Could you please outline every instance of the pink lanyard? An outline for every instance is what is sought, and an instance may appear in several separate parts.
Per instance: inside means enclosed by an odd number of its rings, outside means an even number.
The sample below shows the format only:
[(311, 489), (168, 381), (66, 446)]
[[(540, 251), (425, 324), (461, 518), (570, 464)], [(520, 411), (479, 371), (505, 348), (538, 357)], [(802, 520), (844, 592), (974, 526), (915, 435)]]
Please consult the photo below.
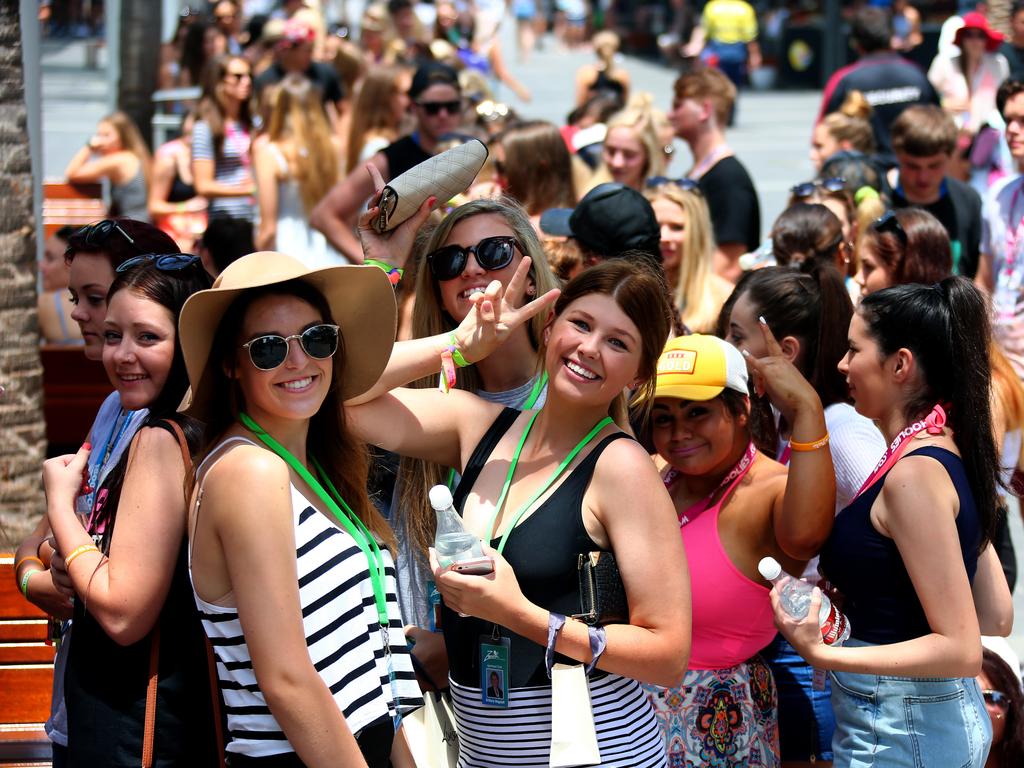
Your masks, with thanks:
[[(678, 514), (680, 528), (691, 522), (710, 507), (712, 499), (724, 488), (723, 501), (749, 470), (756, 456), (756, 449), (752, 441), (750, 442), (742, 458), (725, 477), (716, 489), (706, 497), (690, 506), (685, 512)], [(664, 479), (665, 488), (669, 488), (681, 475), (677, 469), (671, 468)]]
[(250, 137), (248, 133), (239, 129), (237, 122), (225, 122), (225, 133), (226, 139), (232, 142), (237, 150), (240, 163), (247, 169), (251, 163), (250, 148), (251, 144)]
[(698, 180), (710, 170), (718, 160), (723, 159), (730, 151), (728, 145), (722, 144), (717, 147), (689, 172), (688, 178)]
[(941, 434), (947, 421), (947, 413), (940, 404), (936, 404), (926, 418), (907, 427), (898, 434), (855, 496), (858, 497), (886, 474), (899, 459), (908, 446), (911, 439), (924, 429), (931, 435)]
[(786, 445), (780, 453), (777, 459), (778, 463), (779, 463), (785, 466), (788, 466), (791, 455), (792, 449), (791, 445), (788, 441)]

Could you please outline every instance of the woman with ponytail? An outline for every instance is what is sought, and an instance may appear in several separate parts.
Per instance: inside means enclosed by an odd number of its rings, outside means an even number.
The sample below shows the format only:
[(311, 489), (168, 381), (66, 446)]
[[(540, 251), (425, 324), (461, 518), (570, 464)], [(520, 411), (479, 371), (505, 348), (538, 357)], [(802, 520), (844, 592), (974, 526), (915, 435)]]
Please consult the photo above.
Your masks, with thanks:
[[(878, 429), (851, 406), (846, 381), (836, 367), (847, 349), (846, 332), (854, 310), (838, 272), (829, 264), (810, 258), (793, 267), (771, 267), (747, 273), (738, 284), (722, 313), (720, 330), (727, 340), (756, 357), (767, 353), (758, 319), (763, 317), (787, 357), (814, 388), (822, 402), (829, 447), (835, 469), (836, 495), (834, 512), (838, 512), (852, 500), (886, 446)], [(782, 636), (777, 637), (764, 653), (778, 686), (781, 754), (784, 761), (828, 760), (834, 724), (827, 687), (813, 687), (813, 671)], [(757, 397), (753, 410), (754, 432), (780, 462), (788, 465), (792, 452), (789, 444), (792, 428)], [(810, 559), (802, 576), (811, 583), (818, 581), (817, 558)]]
[[(849, 325), (849, 349), (838, 368), (846, 378), (858, 412), (876, 422), (891, 445), (854, 500), (840, 512), (821, 554), (821, 571), (842, 595), (853, 634), (844, 647), (825, 646), (816, 619), (796, 620), (785, 613), (775, 589), (772, 597), (779, 629), (814, 668), (830, 670), (836, 730), (833, 742), (834, 766), (871, 764), (883, 749), (888, 764), (983, 766), (991, 739), (991, 728), (975, 677), (981, 668), (980, 634), (1007, 634), (1013, 619), (1010, 594), (990, 541), (996, 523), (998, 462), (991, 428), (988, 313), (983, 296), (964, 278), (948, 278), (935, 286), (905, 285), (884, 289), (865, 297)], [(808, 615), (817, 617), (821, 594), (814, 591)]]
[(615, 58), (620, 46), (620, 40), (617, 34), (609, 30), (604, 30), (595, 34), (592, 39), (594, 51), (598, 59), (598, 63), (582, 65), (576, 73), (576, 107), (580, 107), (595, 95), (610, 94), (624, 103), (628, 100), (630, 87), (630, 76), (626, 70), (616, 65)]

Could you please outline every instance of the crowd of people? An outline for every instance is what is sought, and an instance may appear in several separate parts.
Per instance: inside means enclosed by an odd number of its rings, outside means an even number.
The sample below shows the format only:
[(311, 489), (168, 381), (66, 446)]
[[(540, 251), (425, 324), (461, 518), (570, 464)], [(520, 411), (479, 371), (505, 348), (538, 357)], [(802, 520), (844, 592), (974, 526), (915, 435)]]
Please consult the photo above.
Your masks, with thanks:
[[(491, 16), (438, 2), (433, 33), (404, 0), (366, 7), (359, 42), (333, 33), (304, 3), (289, 3), (243, 33), (238, 6), (219, 0), (207, 19), (191, 14), (162, 56), (165, 77), (204, 85), (196, 110), (183, 112), (182, 135), (150, 156), (130, 119), (111, 113), (67, 169), (70, 180), (111, 182), (111, 218), (53, 236), (42, 263), (41, 330), (46, 342), (75, 344), (104, 366), (113, 386), (80, 452), (44, 463), (47, 513), (16, 552), (16, 578), (24, 597), (50, 614), (60, 638), (50, 723), (55, 765), (566, 766), (1021, 765), (1024, 761), (1024, 697), (1020, 662), (1008, 644), (1017, 564), (1006, 522), (1012, 496), (1024, 491), (1024, 233), (1024, 86), (997, 51), (1002, 38), (973, 6), (950, 36), (954, 50), (926, 74), (900, 57), (918, 33), (909, 4), (858, 9), (850, 35), (860, 59), (831, 78), (810, 135), (815, 178), (794, 181), (786, 208), (762, 237), (757, 188), (726, 137), (737, 96), (736, 56), (756, 67), (757, 45), (726, 33), (749, 27), (745, 9), (715, 0), (703, 18), (714, 59), (679, 74), (667, 114), (625, 73), (611, 31), (594, 36), (596, 60), (576, 73), (576, 102), (565, 126), (522, 118), (493, 98), (500, 86), (527, 95), (503, 63)], [(450, 200), (429, 188), (410, 217), (383, 227), (386, 183), (476, 138), (490, 150), (471, 186)], [(484, 557), (452, 563), (433, 548), (443, 490)], [(667, 176), (674, 138), (689, 146), (693, 164), (681, 178)], [(794, 581), (814, 586), (805, 615), (790, 614)], [(521, 39), (536, 31), (526, 5), (513, 4)], [(774, 557), (788, 576), (767, 580), (763, 558)], [(570, 38), (578, 11), (564, 4)]]

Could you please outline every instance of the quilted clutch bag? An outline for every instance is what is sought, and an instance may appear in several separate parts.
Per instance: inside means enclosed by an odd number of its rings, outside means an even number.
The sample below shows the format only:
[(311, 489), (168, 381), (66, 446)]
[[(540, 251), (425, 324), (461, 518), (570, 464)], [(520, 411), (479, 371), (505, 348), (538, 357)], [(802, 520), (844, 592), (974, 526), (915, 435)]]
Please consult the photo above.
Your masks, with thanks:
[(625, 590), (615, 558), (611, 552), (594, 551), (579, 555), (578, 574), (579, 578), (581, 611), (574, 617), (591, 626), (599, 626), (616, 623), (628, 623), (629, 613)]
[(433, 157), (415, 166), (391, 181), (383, 190), (380, 202), (380, 213), (372, 222), (373, 227), (379, 234), (393, 229), (412, 216), (429, 196), (434, 195), (440, 202), (447, 202), (470, 186), (482, 167), (488, 155), (487, 147), (476, 138)]

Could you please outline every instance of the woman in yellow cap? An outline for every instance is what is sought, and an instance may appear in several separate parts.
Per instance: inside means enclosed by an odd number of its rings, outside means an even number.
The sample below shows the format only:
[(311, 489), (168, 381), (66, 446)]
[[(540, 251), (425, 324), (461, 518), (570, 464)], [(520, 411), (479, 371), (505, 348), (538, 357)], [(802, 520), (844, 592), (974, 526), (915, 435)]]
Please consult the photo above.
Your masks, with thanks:
[(835, 491), (834, 477), (820, 398), (783, 355), (769, 329), (761, 324), (769, 356), (759, 359), (749, 358), (757, 387), (764, 390), (793, 426), (794, 451), (790, 472), (754, 447), (749, 424), (748, 370), (744, 357), (734, 346), (713, 336), (691, 335), (670, 340), (659, 360), (652, 415), (651, 435), (663, 481), (672, 498), (689, 563), (693, 600), (693, 639), (687, 674), (680, 688), (648, 687), (666, 738), (671, 759), (712, 765), (727, 760), (748, 766), (778, 766), (779, 758), (775, 687), (769, 670), (756, 654), (776, 636), (767, 583), (758, 575), (758, 561), (772, 555), (791, 573), (800, 573), (805, 562), (816, 553), (831, 529)]

